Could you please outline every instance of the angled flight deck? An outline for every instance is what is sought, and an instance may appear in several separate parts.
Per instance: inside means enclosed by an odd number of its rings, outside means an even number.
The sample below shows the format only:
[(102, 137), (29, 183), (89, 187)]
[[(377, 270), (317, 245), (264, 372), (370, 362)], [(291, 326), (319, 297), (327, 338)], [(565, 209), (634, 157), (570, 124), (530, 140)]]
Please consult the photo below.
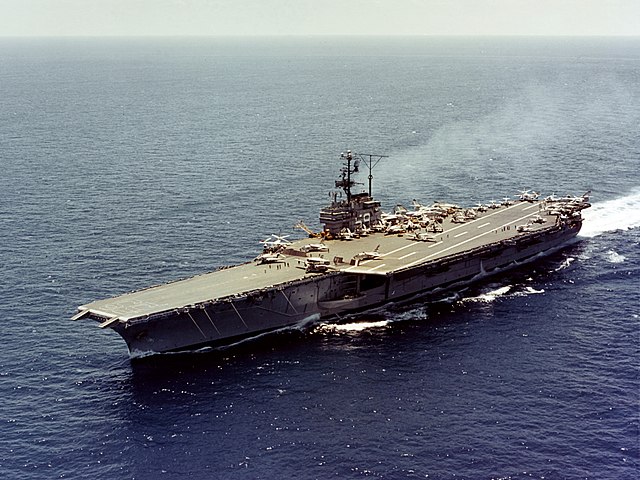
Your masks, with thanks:
[[(327, 258), (339, 257), (349, 260), (362, 251), (370, 251), (377, 248), (381, 255), (378, 260), (364, 260), (356, 266), (348, 263), (333, 265), (332, 271), (369, 274), (374, 273), (383, 275), (404, 268), (476, 248), (489, 243), (514, 238), (521, 234), (515, 228), (539, 213), (541, 203), (519, 202), (509, 206), (503, 206), (480, 215), (475, 219), (459, 225), (445, 220), (444, 232), (434, 235), (436, 242), (420, 242), (411, 240), (407, 235), (386, 235), (382, 233), (371, 234), (356, 241), (330, 240), (324, 241), (329, 250), (321, 255)], [(110, 318), (126, 319), (153, 315), (157, 313), (276, 286), (318, 274), (306, 272), (305, 257), (284, 254), (284, 260), (273, 264), (248, 263), (219, 270), (197, 276), (94, 302), (78, 307), (83, 311), (89, 311)], [(312, 242), (309, 238), (290, 244), (288, 251), (294, 250)], [(555, 216), (550, 216), (545, 223), (535, 225), (532, 229), (542, 229), (556, 221)]]

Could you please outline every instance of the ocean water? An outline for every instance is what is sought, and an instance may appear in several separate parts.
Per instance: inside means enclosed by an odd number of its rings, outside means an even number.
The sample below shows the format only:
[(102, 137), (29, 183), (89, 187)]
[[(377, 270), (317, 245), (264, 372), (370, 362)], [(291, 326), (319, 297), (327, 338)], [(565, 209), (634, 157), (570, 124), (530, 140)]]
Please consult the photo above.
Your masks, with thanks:
[[(265, 39), (0, 39), (0, 319), (3, 329), (0, 357), (0, 477), (10, 479), (92, 478), (117, 479), (188, 478), (251, 479), (295, 478), (474, 479), (633, 479), (639, 477), (640, 459), (640, 300), (640, 40), (636, 38), (337, 38)], [(245, 261), (259, 253), (259, 240), (272, 233), (299, 235), (291, 226), (301, 218), (315, 228), (346, 149), (388, 155), (374, 170), (374, 193), (389, 210), (398, 202), (444, 200), (470, 205), (512, 195), (525, 187), (556, 194), (594, 192), (581, 237), (560, 252), (430, 304), (397, 305), (304, 330), (290, 329), (224, 350), (162, 355), (132, 361), (121, 338), (89, 321), (70, 322), (78, 304)]]

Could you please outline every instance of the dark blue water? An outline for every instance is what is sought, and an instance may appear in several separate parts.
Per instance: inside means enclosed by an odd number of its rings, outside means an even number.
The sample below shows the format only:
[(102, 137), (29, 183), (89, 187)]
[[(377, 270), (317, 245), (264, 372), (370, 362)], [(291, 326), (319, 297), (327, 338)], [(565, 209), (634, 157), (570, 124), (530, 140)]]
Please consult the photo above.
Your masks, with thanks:
[[(233, 478), (634, 479), (640, 466), (639, 292), (640, 280), (640, 41), (636, 39), (345, 39), (5, 39), (0, 40), (0, 318), (3, 329), (0, 357), (0, 477), (14, 479), (87, 478)], [(78, 304), (251, 259), (260, 250), (257, 241), (272, 233), (295, 234), (291, 226), (301, 218), (314, 227), (340, 164), (338, 154), (346, 149), (390, 155), (374, 171), (374, 193), (389, 209), (398, 202), (445, 200), (472, 205), (531, 188), (557, 194), (594, 192), (580, 240), (557, 254), (430, 305), (394, 306), (307, 331), (284, 331), (223, 351), (159, 356), (131, 361), (121, 338), (91, 322), (69, 322)]]

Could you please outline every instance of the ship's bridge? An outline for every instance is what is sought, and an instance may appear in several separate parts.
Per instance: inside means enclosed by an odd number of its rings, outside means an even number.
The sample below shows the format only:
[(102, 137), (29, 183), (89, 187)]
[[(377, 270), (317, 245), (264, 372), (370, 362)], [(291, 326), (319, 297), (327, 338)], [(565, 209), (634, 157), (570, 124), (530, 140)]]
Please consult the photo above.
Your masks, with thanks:
[(334, 201), (331, 205), (324, 208), (320, 211), (320, 221), (324, 226), (324, 230), (334, 236), (338, 235), (346, 229), (353, 233), (358, 234), (367, 229), (370, 229), (381, 220), (380, 202), (375, 200), (366, 193), (352, 194), (349, 201)]

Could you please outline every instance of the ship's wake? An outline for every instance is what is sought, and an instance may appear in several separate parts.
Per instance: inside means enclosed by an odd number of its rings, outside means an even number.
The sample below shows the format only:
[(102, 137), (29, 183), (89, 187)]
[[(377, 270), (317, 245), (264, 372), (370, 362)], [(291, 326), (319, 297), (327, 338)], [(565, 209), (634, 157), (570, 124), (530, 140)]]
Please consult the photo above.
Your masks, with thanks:
[(513, 289), (513, 285), (507, 285), (500, 288), (489, 290), (480, 294), (476, 296), (468, 297), (461, 299), (462, 302), (480, 302), (487, 303), (495, 301), (499, 297), (505, 296), (509, 292)]
[(336, 323), (334, 324), (328, 323), (317, 326), (317, 331), (324, 332), (360, 332), (366, 330), (387, 327), (393, 320), (381, 320), (379, 321), (359, 321), (344, 323)]
[(463, 303), (467, 302), (486, 303), (490, 303), (495, 301), (500, 298), (511, 297), (519, 297), (545, 293), (545, 289), (536, 289), (530, 286), (521, 286), (508, 285), (497, 288), (493, 287), (492, 288), (475, 296), (466, 297), (459, 300)]
[[(319, 323), (315, 328), (315, 332), (328, 333), (356, 333), (369, 330), (383, 329), (397, 323), (421, 320), (431, 317), (441, 309), (447, 309), (448, 305), (479, 303), (488, 304), (503, 299), (543, 294), (546, 292), (543, 288), (535, 288), (525, 283), (536, 281), (529, 276), (525, 279), (506, 275), (503, 282), (492, 282), (484, 287), (478, 286), (478, 283), (488, 277), (502, 276), (513, 267), (517, 267), (548, 256), (550, 252), (542, 252), (524, 262), (516, 263), (507, 267), (495, 269), (489, 272), (483, 270), (469, 281), (464, 281), (445, 289), (435, 289), (428, 295), (421, 293), (407, 300), (397, 303), (392, 302), (370, 310), (365, 313), (356, 313), (345, 315), (336, 322)], [(560, 265), (554, 268), (550, 267), (550, 273), (559, 271), (570, 267), (575, 258), (569, 257), (564, 259)], [(371, 316), (375, 316), (375, 321), (371, 321)]]
[(608, 261), (615, 264), (622, 263), (626, 260), (625, 256), (618, 253), (613, 250), (608, 250), (605, 254), (607, 261)]
[(553, 270), (556, 272), (568, 268), (572, 263), (575, 259), (574, 257), (567, 257), (560, 265)]
[(580, 237), (591, 238), (595, 237), (604, 233), (620, 230), (628, 230), (634, 228), (640, 227), (640, 188), (634, 190), (628, 195), (615, 199), (594, 204), (588, 209), (583, 211), (584, 224), (579, 234)]
[(536, 288), (516, 282), (507, 284), (493, 283), (482, 289), (473, 291), (466, 287), (456, 291), (449, 291), (446, 295), (439, 298), (430, 298), (427, 303), (415, 303), (389, 304), (364, 313), (355, 313), (344, 316), (337, 322), (319, 323), (313, 331), (321, 333), (351, 333), (355, 334), (366, 331), (374, 331), (389, 328), (396, 324), (419, 321), (426, 319), (435, 315), (443, 308), (448, 311), (447, 305), (463, 305), (469, 303), (492, 303), (499, 299), (544, 294), (545, 290)]

